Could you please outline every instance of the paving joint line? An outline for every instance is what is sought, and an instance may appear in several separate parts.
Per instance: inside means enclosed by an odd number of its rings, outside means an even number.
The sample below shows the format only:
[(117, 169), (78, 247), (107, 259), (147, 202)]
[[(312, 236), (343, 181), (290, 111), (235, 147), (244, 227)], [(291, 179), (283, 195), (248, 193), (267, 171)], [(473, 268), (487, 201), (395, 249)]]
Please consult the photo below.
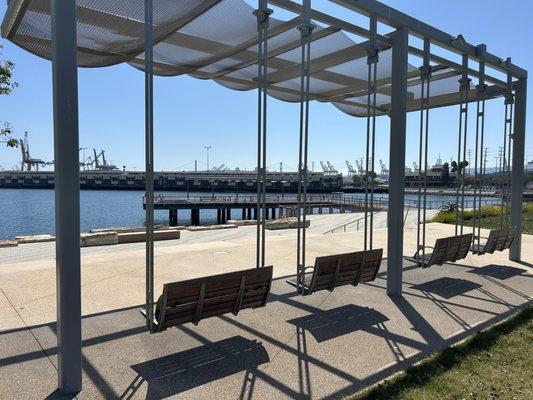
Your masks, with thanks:
[[(317, 310), (321, 309), (320, 308), (330, 296), (331, 296), (332, 292), (329, 292), (325, 297), (320, 304), (317, 305), (313, 311), (313, 315)], [(265, 372), (268, 368), (277, 357), (277, 356), (284, 350), (280, 348), (277, 352), (272, 358), (264, 369)], [(295, 337), (296, 337), (298, 333), (295, 333), (289, 337), (283, 344), (289, 346), (289, 342)]]
[(58, 371), (56, 365), (53, 363), (51, 358), (33, 332), (24, 319), (10, 300), (5, 293), (1, 287), (0, 290), (8, 302), (15, 312), (35, 341), (56, 372)]

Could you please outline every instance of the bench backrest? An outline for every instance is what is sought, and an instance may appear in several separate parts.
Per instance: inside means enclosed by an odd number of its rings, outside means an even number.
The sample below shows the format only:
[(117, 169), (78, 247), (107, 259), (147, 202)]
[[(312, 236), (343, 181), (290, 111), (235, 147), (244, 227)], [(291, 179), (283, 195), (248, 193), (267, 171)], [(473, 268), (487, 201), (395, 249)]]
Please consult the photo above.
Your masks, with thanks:
[(497, 249), (498, 244), (501, 236), (501, 229), (497, 229), (495, 230), (491, 230), (487, 239), (487, 241), (484, 246), (482, 250), (479, 250), (483, 253), (494, 253)]
[(236, 315), (241, 309), (263, 307), (266, 303), (271, 284), (273, 271), (273, 266), (255, 268), (165, 284), (163, 288), (163, 293), (157, 302), (155, 316), (158, 323), (157, 329), (160, 331), (175, 326), (190, 322), (197, 324), (202, 319), (232, 312)]
[(442, 265), (447, 262), (453, 262), (465, 258), (468, 254), (472, 240), (472, 233), (461, 235), (442, 238), (437, 239), (433, 252), (429, 261), (426, 266), (437, 265)]
[(518, 232), (518, 228), (516, 227), (512, 227), (508, 228), (508, 234), (507, 232), (506, 242), (504, 248), (506, 249), (510, 248), (516, 237)]
[(513, 242), (517, 232), (517, 227), (511, 227), (509, 228), (495, 229), (490, 231), (489, 236), (485, 245), (483, 249), (483, 253), (488, 253), (492, 254), (496, 251), (502, 251), (509, 248)]
[(383, 253), (383, 249), (375, 249), (373, 250), (362, 251), (340, 254), (317, 257), (315, 261), (313, 276), (309, 288), (311, 292), (327, 289), (331, 291), (336, 287), (350, 284), (355, 285), (361, 282), (373, 281), (378, 273), (381, 264)]

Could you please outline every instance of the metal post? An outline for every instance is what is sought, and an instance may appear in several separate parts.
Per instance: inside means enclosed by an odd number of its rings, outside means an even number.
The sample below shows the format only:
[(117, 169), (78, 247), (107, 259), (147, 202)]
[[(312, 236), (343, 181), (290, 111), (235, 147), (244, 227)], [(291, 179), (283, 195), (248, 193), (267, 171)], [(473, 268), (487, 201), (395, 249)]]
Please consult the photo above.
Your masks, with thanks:
[(404, 196), (406, 129), (407, 83), (408, 37), (408, 29), (400, 28), (391, 34), (392, 44), (392, 90), (390, 116), (391, 120), (390, 127), (390, 164), (388, 218), (389, 223), (388, 228), (387, 287), (388, 296), (400, 296), (402, 291), (403, 245), (403, 218)]
[(53, 88), (54, 133), (55, 185), (56, 260), (58, 388), (62, 394), (73, 394), (82, 390), (81, 342), (81, 302), (80, 245), (79, 156), (78, 109), (76, 14), (76, 2), (51, 1), (52, 31), (52, 66)]
[(153, 331), (154, 277), (154, 204), (154, 176), (153, 153), (153, 0), (145, 0), (145, 150), (146, 172), (146, 308), (147, 326), (151, 332)]
[[(478, 248), (481, 244), (481, 214), (482, 202), (483, 180), (483, 152), (484, 140), (485, 118), (485, 101), (487, 85), (485, 83), (485, 63), (484, 59), (486, 52), (486, 47), (483, 43), (478, 46), (479, 62), (479, 82), (477, 86), (477, 92), (478, 96), (476, 112), (475, 150), (474, 155), (475, 160), (473, 212), (474, 216), (473, 231), (473, 242), (477, 242)], [(476, 198), (478, 183), (479, 185), (479, 198)], [(478, 211), (476, 216), (476, 206)]]
[(265, 266), (265, 257), (266, 243), (265, 239), (266, 233), (266, 155), (267, 107), (267, 83), (266, 79), (267, 71), (267, 55), (268, 31), (269, 17), (272, 11), (268, 9), (268, 0), (259, 0), (259, 8), (253, 13), (257, 18), (258, 40), (259, 38), (258, 53), (258, 111), (257, 115), (258, 119), (257, 156), (257, 201), (255, 212), (257, 215), (256, 238), (256, 268)]
[(517, 236), (510, 248), (509, 259), (513, 261), (521, 261), (521, 243), (522, 221), (523, 196), (524, 182), (524, 161), (526, 121), (527, 79), (520, 79), (515, 84), (515, 103), (514, 126), (513, 141), (512, 164), (511, 206), (511, 214), (510, 225), (518, 228)]
[(307, 204), (308, 164), (308, 145), (309, 131), (308, 127), (309, 117), (309, 98), (311, 37), (314, 26), (311, 24), (310, 13), (311, 5), (310, 0), (304, 0), (301, 17), (302, 22), (299, 28), (301, 35), (300, 39), (301, 47), (300, 82), (300, 110), (299, 133), (298, 183), (298, 195), (297, 232), (297, 282), (298, 290), (305, 294), (303, 289), (305, 276), (304, 275), (306, 263), (306, 225), (308, 210)]

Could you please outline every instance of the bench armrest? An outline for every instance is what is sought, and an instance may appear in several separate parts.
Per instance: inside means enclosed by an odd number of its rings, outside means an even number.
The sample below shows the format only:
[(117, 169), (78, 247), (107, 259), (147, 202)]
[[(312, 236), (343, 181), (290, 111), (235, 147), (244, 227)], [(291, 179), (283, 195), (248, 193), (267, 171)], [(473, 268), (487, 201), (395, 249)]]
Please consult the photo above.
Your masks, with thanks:
[[(145, 320), (147, 316), (147, 311), (145, 307), (141, 307), (139, 311), (140, 311), (140, 313), (144, 316)], [(154, 317), (153, 321), (152, 321), (155, 327), (156, 326), (158, 325), (158, 322), (155, 317)]]
[(416, 257), (418, 256), (420, 251), (426, 248), (431, 249), (435, 250), (434, 249), (434, 247), (430, 246), (421, 246), (415, 253), (414, 258), (418, 258)]

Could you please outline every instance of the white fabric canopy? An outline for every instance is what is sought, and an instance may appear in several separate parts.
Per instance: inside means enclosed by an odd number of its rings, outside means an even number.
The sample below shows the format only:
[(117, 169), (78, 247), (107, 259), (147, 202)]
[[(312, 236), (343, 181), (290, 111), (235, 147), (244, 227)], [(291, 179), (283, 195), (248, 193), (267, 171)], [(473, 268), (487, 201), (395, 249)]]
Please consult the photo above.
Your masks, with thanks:
[[(154, 0), (154, 74), (162, 76), (174, 76), (184, 74), (201, 79), (211, 79), (232, 90), (251, 90), (257, 87), (257, 22), (251, 6), (242, 0)], [(82, 67), (103, 67), (126, 62), (140, 70), (144, 70), (144, 0), (77, 0), (78, 64)], [(321, 26), (317, 23), (312, 35), (311, 59), (310, 99), (331, 103), (348, 115), (367, 116), (367, 42), (357, 43), (335, 26)], [(268, 52), (268, 92), (270, 96), (287, 102), (298, 102), (300, 98), (300, 17), (285, 21), (271, 17), (269, 27)], [(10, 32), (9, 39), (24, 49), (47, 59), (51, 59), (51, 24), (49, 0), (12, 0), (3, 25), (3, 33)], [(434, 74), (430, 102), (431, 106), (457, 103), (459, 99), (459, 73), (445, 68)], [(378, 115), (387, 114), (390, 108), (391, 50), (384, 47), (380, 52), (377, 70), (377, 101), (375, 105)], [(418, 69), (409, 64), (408, 111), (420, 108), (420, 85)], [(471, 99), (477, 94), (472, 91)]]

